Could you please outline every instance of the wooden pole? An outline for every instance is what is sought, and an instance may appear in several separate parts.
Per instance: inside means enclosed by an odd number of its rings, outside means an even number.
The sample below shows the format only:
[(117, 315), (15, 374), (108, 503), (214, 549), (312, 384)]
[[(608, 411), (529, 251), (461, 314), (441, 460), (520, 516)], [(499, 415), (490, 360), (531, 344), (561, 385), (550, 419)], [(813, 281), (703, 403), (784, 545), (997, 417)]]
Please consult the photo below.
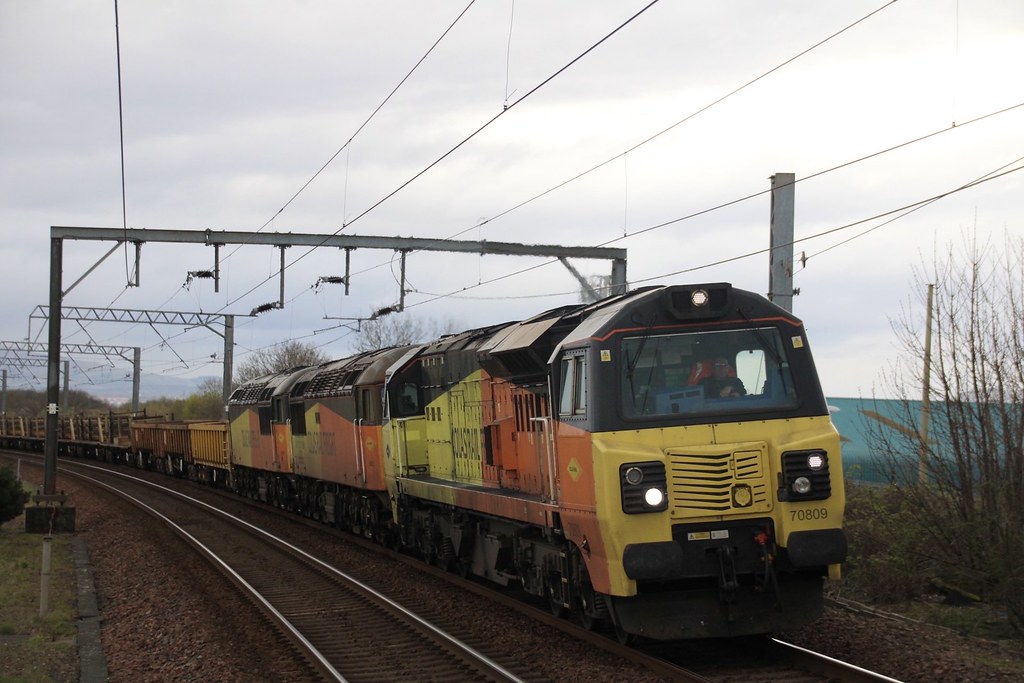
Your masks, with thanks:
[(931, 347), (934, 289), (934, 284), (928, 284), (926, 320), (922, 397), (921, 437), (918, 468), (918, 477), (919, 485), (923, 486), (927, 484), (928, 436), (930, 409), (930, 381)]

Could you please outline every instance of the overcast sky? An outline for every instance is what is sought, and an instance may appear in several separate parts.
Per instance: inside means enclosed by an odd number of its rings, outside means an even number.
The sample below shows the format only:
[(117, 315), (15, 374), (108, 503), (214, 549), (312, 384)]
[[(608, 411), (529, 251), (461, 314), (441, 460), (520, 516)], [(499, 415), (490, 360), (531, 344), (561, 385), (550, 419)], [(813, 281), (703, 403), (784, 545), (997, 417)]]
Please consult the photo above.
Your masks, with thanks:
[[(769, 177), (779, 172), (796, 174), (796, 264), (794, 312), (805, 321), (827, 396), (885, 395), (884, 371), (900, 354), (890, 323), (904, 311), (923, 317), (913, 270), (969, 231), (996, 241), (1024, 234), (1024, 173), (1014, 172), (961, 191), (887, 224), (893, 215), (838, 229), (943, 194), (990, 174), (1020, 167), (1024, 149), (1024, 5), (1019, 0), (659, 1), (598, 45), (647, 3), (616, 1), (371, 2), (222, 0), (218, 2), (121, 0), (119, 12), (125, 211), (128, 227), (422, 237), (627, 248), (629, 281), (635, 285), (725, 281), (762, 294), (768, 290), (768, 254), (769, 232)], [(0, 288), (0, 338), (25, 340), (34, 307), (47, 304), (50, 226), (123, 227), (117, 48), (113, 1), (0, 0), (0, 228), (6, 284)], [(236, 364), (249, 352), (286, 339), (300, 339), (338, 357), (352, 352), (348, 320), (399, 301), (398, 263), (391, 251), (355, 251), (350, 296), (338, 285), (315, 288), (318, 277), (344, 274), (344, 254), (336, 249), (286, 250), (285, 308), (249, 318), (250, 309), (279, 299), (279, 252), (267, 247), (224, 248), (220, 292), (206, 279), (185, 284), (188, 271), (213, 268), (212, 248), (148, 243), (142, 249), (140, 287), (125, 288), (135, 252), (117, 251), (68, 294), (64, 305), (236, 313)], [(579, 300), (579, 285), (564, 266), (539, 258), (412, 253), (407, 262), (407, 314), (424, 321), (446, 319), (466, 328), (520, 318)], [(211, 330), (64, 322), (64, 341), (143, 347), (143, 398), (174, 380), (221, 375), (222, 341)], [(109, 397), (130, 395), (129, 364), (80, 355), (72, 373), (72, 386)], [(64, 287), (90, 270), (114, 243), (75, 241), (64, 245)], [(9, 386), (45, 388), (45, 368), (8, 369)], [(608, 275), (608, 261), (574, 261), (584, 275)], [(856, 163), (852, 162), (927, 135), (931, 137)], [(35, 319), (31, 338), (45, 342), (45, 331)]]

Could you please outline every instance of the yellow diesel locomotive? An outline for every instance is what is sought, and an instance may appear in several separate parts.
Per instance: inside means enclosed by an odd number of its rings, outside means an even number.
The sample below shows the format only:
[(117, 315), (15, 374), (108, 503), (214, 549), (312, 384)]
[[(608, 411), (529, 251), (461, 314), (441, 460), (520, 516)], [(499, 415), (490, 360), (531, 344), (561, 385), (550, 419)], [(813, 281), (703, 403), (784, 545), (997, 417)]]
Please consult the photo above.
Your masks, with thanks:
[(839, 439), (830, 419), (801, 321), (758, 295), (720, 283), (642, 288), (595, 303), (562, 307), (526, 320), (454, 334), (428, 344), (383, 350), (264, 377), (236, 389), (230, 403), (231, 485), (241, 493), (280, 505), (392, 545), (416, 550), (436, 564), (504, 584), (514, 583), (547, 601), (554, 613), (571, 612), (587, 627), (607, 622), (624, 641), (636, 635), (668, 640), (773, 632), (807, 623), (821, 613), (824, 578), (837, 578), (847, 550), (842, 524), (844, 497)]

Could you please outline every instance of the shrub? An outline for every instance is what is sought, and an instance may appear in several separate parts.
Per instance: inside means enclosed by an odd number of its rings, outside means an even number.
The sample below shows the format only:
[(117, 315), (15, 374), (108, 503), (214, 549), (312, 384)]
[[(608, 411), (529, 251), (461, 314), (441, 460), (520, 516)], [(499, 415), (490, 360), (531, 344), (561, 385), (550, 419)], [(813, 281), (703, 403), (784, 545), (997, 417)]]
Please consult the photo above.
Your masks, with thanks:
[(842, 591), (852, 593), (855, 598), (878, 603), (891, 603), (914, 599), (925, 592), (934, 572), (916, 516), (906, 509), (906, 501), (893, 489), (850, 483), (847, 487), (847, 502), (845, 525), (849, 546), (849, 553), (843, 569)]
[(15, 518), (22, 513), (25, 505), (31, 496), (22, 488), (21, 483), (16, 477), (14, 471), (8, 466), (0, 467), (0, 523), (6, 522)]

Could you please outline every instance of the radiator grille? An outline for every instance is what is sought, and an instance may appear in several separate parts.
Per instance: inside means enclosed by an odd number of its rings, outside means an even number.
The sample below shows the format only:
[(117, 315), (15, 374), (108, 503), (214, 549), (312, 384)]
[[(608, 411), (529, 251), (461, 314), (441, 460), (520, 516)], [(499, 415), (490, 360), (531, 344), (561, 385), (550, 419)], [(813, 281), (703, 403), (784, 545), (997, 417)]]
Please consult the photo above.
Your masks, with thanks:
[(755, 450), (745, 450), (718, 452), (694, 452), (668, 451), (669, 470), (668, 479), (670, 507), (685, 516), (699, 516), (709, 514), (745, 514), (768, 511), (772, 507), (765, 448)]

